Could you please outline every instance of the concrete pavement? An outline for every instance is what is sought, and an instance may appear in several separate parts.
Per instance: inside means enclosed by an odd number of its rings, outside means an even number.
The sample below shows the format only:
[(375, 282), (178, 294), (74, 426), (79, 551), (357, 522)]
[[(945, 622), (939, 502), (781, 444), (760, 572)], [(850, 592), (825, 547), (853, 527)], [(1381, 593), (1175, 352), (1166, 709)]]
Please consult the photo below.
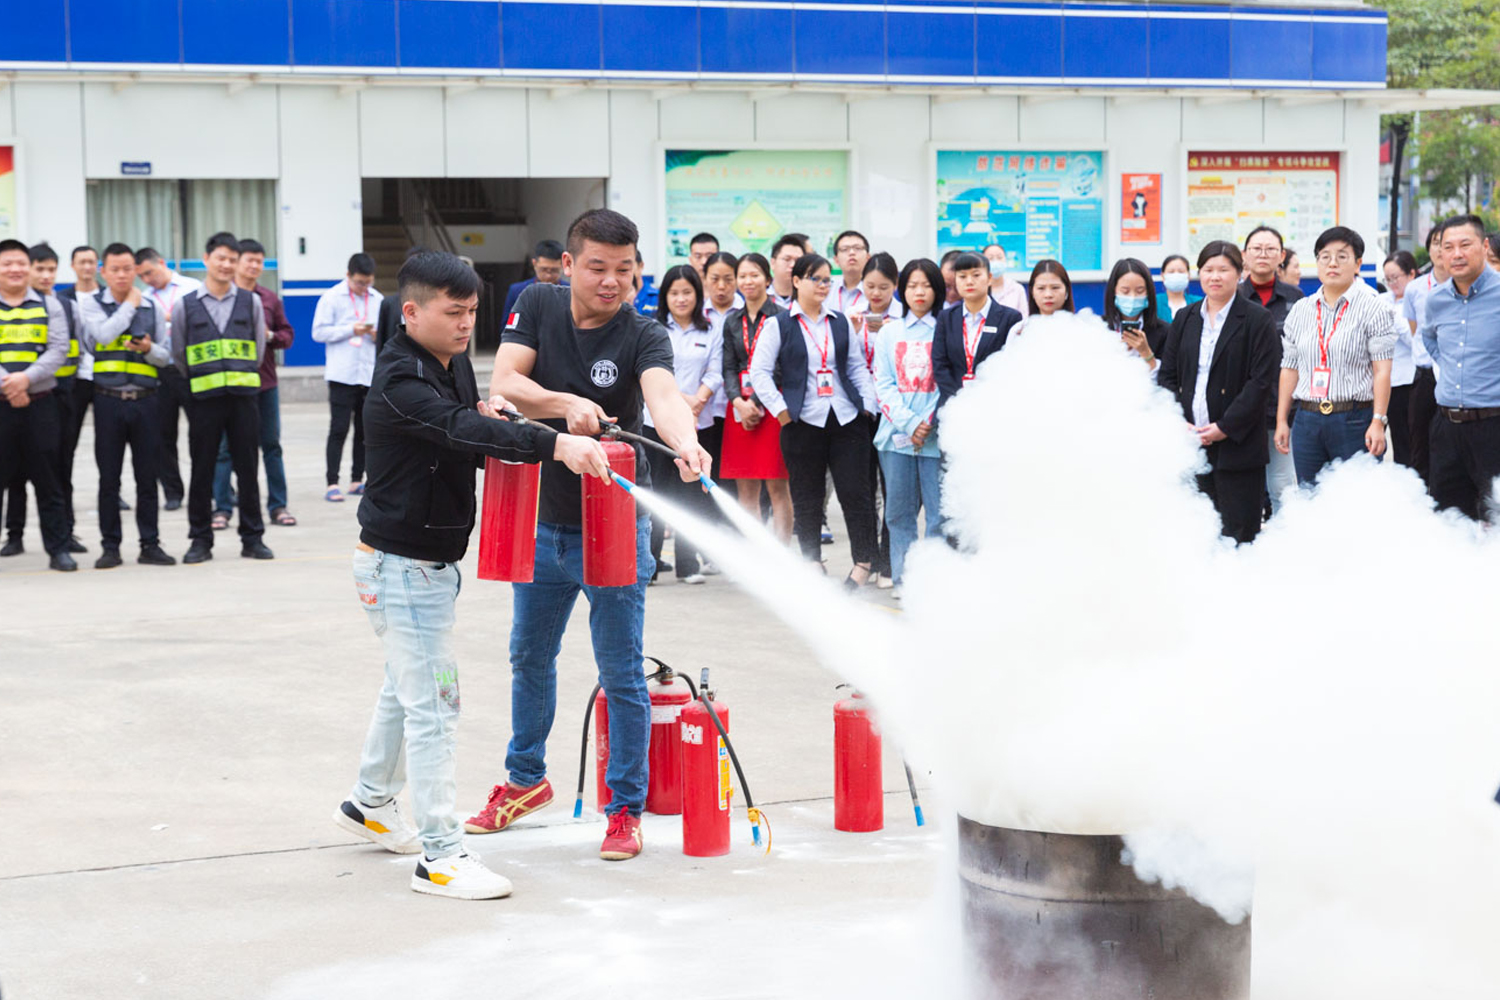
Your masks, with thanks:
[[(268, 528), (275, 562), (241, 560), (233, 530), (219, 534), (213, 562), (195, 567), (136, 566), (134, 524), (125, 514), (125, 567), (99, 572), (92, 433), (86, 427), (75, 472), (80, 535), (90, 549), (74, 575), (47, 571), (33, 512), (25, 555), (0, 561), (6, 623), (0, 630), (0, 854), (0, 989), (11, 998), (355, 997), (384, 988), (410, 996), (446, 996), (472, 988), (539, 997), (594, 995), (610, 984), (624, 997), (689, 992), (706, 997), (791, 996), (812, 982), (844, 983), (856, 952), (886, 957), (857, 967), (883, 990), (924, 965), (895, 959), (899, 942), (926, 938), (953, 913), (946, 899), (930, 900), (948, 861), (943, 833), (913, 828), (897, 755), (887, 746), (887, 831), (873, 835), (835, 834), (831, 829), (833, 675), (814, 663), (802, 643), (722, 576), (696, 588), (666, 580), (648, 593), (646, 651), (682, 669), (712, 668), (752, 790), (774, 823), (775, 845), (768, 859), (751, 848), (742, 808), (735, 815), (736, 850), (726, 859), (685, 859), (675, 818), (647, 817), (645, 856), (623, 865), (598, 861), (601, 817), (570, 818), (580, 720), (595, 675), (584, 614), (577, 611), (560, 655), (558, 716), (548, 754), (560, 802), (510, 833), (470, 839), (470, 846), (517, 885), (512, 899), (478, 904), (421, 897), (406, 888), (412, 862), (352, 841), (328, 816), (348, 790), (381, 674), (380, 648), (355, 599), (349, 570), (357, 501), (329, 505), (321, 499), (325, 407), (298, 403), (282, 408), (294, 528)], [(459, 732), (459, 809), (467, 816), (500, 779), (509, 728), (509, 587), (475, 580), (472, 544), (459, 605), (458, 657), (465, 712)], [(179, 558), (187, 548), (185, 511), (162, 514), (163, 545)], [(841, 576), (849, 563), (838, 514), (829, 570)], [(656, 963), (672, 964), (692, 985), (661, 990)]]

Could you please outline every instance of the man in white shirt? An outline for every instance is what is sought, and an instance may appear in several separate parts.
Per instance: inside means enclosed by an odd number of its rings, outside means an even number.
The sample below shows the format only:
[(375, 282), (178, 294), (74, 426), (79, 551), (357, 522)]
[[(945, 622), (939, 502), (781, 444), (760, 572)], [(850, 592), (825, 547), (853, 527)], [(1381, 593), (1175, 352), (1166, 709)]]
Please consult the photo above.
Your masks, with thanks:
[(836, 285), (827, 302), (827, 308), (849, 315), (866, 312), (869, 308), (862, 287), (864, 268), (871, 255), (867, 239), (859, 232), (850, 230), (839, 234), (835, 241), (834, 250), (836, 261), (841, 269), (842, 281)]
[[(186, 491), (178, 465), (177, 448), (179, 414), (185, 409), (189, 396), (186, 380), (170, 364), (160, 371), (160, 390), (158, 394), (158, 414), (161, 430), (161, 444), (157, 457), (157, 473), (163, 496), (163, 510), (176, 510), (182, 506)], [(171, 334), (171, 320), (174, 309), (184, 296), (202, 287), (202, 282), (179, 274), (169, 268), (159, 252), (148, 246), (137, 251), (135, 256), (137, 277), (147, 285), (145, 297), (164, 319), (167, 336)]]
[(352, 422), (354, 431), (350, 494), (357, 495), (364, 493), (364, 441), (362, 411), (366, 393), (371, 383), (377, 353), (375, 329), (382, 294), (372, 287), (375, 271), (374, 259), (361, 251), (350, 257), (346, 277), (319, 298), (312, 328), (312, 339), (326, 346), (325, 377), (328, 387), (331, 419), (326, 449), (326, 500), (342, 503), (338, 474), (344, 442)]

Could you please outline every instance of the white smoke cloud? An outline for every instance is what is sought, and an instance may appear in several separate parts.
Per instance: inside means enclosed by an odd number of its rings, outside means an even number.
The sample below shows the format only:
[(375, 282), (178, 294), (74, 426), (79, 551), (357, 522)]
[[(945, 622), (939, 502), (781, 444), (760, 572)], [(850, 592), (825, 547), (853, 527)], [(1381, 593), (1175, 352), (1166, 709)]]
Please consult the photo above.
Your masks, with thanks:
[(932, 539), (918, 544), (907, 561), (904, 619), (896, 624), (836, 595), (786, 554), (732, 537), (665, 507), (741, 584), (804, 635), (820, 659), (874, 698), (888, 734), (966, 816), (990, 825), (1078, 834), (1122, 834), (1139, 877), (1183, 889), (1233, 922), (1253, 911), (1254, 995), (1262, 1000), (1472, 998), (1500, 996), (1500, 805), (1500, 669), (1495, 628), (1500, 540), (1457, 515), (1438, 516), (1413, 472), (1363, 457), (1327, 473), (1317, 494), (1293, 496), (1253, 546), (1237, 548), (1219, 536), (1219, 519), (1193, 482), (1203, 456), (1174, 403), (1096, 318), (1060, 316), (1031, 322), (944, 411), (945, 509), (963, 552)]
[(1414, 473), (1361, 458), (1328, 474), (1317, 495), (1294, 497), (1255, 545), (1236, 550), (1218, 536), (1218, 518), (1191, 482), (1201, 456), (1174, 403), (1098, 321), (1071, 317), (1032, 322), (944, 412), (945, 507), (968, 553), (924, 543), (908, 564), (904, 660), (922, 673), (880, 671), (863, 681), (970, 818), (994, 825), (1065, 832), (1123, 834), (1139, 876), (1186, 890), (1233, 921), (1254, 907), (1255, 992), (1258, 997), (1494, 997), (1500, 981), (1500, 807), (1491, 801), (1500, 778), (1500, 689), (1494, 609), (1500, 550), (1494, 537), (1455, 516), (1436, 515)]

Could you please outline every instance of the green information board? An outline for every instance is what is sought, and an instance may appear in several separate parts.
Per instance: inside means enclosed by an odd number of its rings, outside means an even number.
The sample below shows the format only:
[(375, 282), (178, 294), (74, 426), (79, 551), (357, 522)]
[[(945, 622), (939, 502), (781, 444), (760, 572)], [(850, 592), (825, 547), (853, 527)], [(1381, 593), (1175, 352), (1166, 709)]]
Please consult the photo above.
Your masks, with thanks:
[(688, 261), (690, 238), (698, 232), (711, 232), (719, 239), (721, 249), (738, 255), (748, 252), (768, 253), (775, 240), (786, 231), (809, 234), (815, 248), (826, 256), (836, 234), (848, 227), (848, 152), (839, 150), (666, 150), (665, 158), (666, 267)]

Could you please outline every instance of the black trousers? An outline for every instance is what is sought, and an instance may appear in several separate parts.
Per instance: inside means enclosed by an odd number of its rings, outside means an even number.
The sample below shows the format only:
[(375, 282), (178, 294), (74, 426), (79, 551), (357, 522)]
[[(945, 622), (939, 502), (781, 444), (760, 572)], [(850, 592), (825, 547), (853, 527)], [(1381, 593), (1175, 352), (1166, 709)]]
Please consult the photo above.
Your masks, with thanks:
[(793, 505), (793, 531), (803, 556), (814, 561), (821, 561), (821, 528), (826, 491), (825, 478), (831, 472), (835, 491), (844, 513), (854, 563), (873, 563), (878, 554), (874, 496), (870, 476), (871, 448), (867, 417), (859, 416), (842, 427), (831, 409), (826, 424), (821, 428), (795, 420), (781, 428), (781, 446), (788, 473), (789, 489)]
[(1410, 466), (1417, 471), (1424, 481), (1430, 482), (1430, 430), (1433, 418), (1437, 411), (1435, 396), (1436, 378), (1431, 368), (1418, 367), (1407, 403)]
[(53, 392), (31, 397), (29, 405), (15, 409), (8, 402), (0, 401), (0, 484), (11, 484), (18, 469), (24, 469), (36, 495), (44, 546), (50, 556), (65, 552), (70, 534), (61, 487), (57, 477), (58, 454), (61, 446), (62, 434), (57, 400)]
[[(72, 430), (74, 424), (73, 411), (76, 406), (71, 381), (58, 387), (52, 394), (57, 403), (60, 440), (56, 469), (57, 479), (63, 494), (70, 538), (73, 533), (72, 477), (73, 457), (78, 437)], [(24, 467), (19, 467), (8, 492), (5, 522), (6, 534), (13, 539), (20, 539), (24, 534), (27, 512), (26, 489), (26, 475)]]
[(212, 528), (213, 485), (220, 442), (227, 438), (234, 473), (238, 482), (239, 519), (238, 530), (242, 543), (260, 540), (264, 533), (259, 486), (259, 412), (256, 394), (226, 394), (192, 399), (188, 405), (188, 435), (191, 469), (187, 500), (189, 536), (193, 543), (212, 547), (214, 536)]
[(1265, 488), (1265, 468), (1261, 467), (1249, 470), (1227, 470), (1213, 469), (1208, 473), (1197, 477), (1200, 490), (1211, 499), (1221, 518), (1222, 534), (1242, 544), (1252, 542), (1260, 530), (1262, 519), (1262, 501)]
[(1486, 520), (1495, 476), (1500, 475), (1500, 416), (1468, 423), (1454, 423), (1440, 412), (1432, 420), (1430, 430), (1431, 445), (1429, 491), (1440, 509), (1457, 508), (1475, 520)]
[(159, 424), (158, 476), (164, 500), (182, 500), (186, 494), (178, 460), (178, 436), (179, 414), (186, 409), (191, 395), (187, 380), (171, 365), (159, 369), (159, 388), (156, 394)]
[(136, 488), (134, 515), (141, 547), (159, 544), (157, 480), (160, 442), (159, 391), (155, 394), (135, 400), (123, 400), (100, 393), (93, 394), (96, 463), (99, 471), (98, 512), (102, 546), (107, 549), (119, 549), (122, 541), (122, 524), (119, 499), (125, 448), (129, 445)]
[(1388, 410), (1391, 445), (1391, 457), (1396, 463), (1412, 468), (1411, 452), (1410, 403), (1413, 386), (1409, 385), (1392, 387)]
[[(717, 506), (698, 483), (684, 483), (673, 459), (653, 449), (648, 449), (646, 453), (651, 475), (651, 488), (664, 497), (704, 519), (711, 521)], [(680, 529), (674, 533), (674, 573), (679, 580), (700, 571), (700, 552), (693, 540), (682, 533)], [(659, 563), (664, 545), (666, 522), (653, 513), (651, 528), (651, 550), (653, 558)], [(654, 428), (644, 427), (644, 435), (653, 441), (662, 442)]]
[(326, 449), (326, 481), (328, 486), (336, 486), (339, 481), (338, 473), (343, 447), (352, 419), (353, 434), (351, 482), (360, 482), (364, 476), (364, 441), (362, 411), (368, 387), (329, 381), (328, 386), (330, 409), (330, 425)]

